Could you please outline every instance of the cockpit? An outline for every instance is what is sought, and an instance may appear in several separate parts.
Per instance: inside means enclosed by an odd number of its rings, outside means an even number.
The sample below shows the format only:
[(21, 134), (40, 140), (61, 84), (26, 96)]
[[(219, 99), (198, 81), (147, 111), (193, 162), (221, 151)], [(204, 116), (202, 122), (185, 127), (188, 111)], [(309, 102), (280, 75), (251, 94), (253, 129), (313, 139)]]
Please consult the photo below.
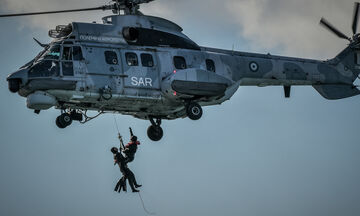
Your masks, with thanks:
[(61, 44), (57, 43), (53, 44), (48, 47), (37, 56), (34, 60), (32, 65), (29, 70), (28, 74), (29, 78), (41, 78), (48, 77), (69, 76), (73, 76), (74, 74), (73, 67), (74, 61), (80, 61), (84, 60), (82, 52), (81, 47), (77, 45), (73, 45), (71, 41), (67, 43)]

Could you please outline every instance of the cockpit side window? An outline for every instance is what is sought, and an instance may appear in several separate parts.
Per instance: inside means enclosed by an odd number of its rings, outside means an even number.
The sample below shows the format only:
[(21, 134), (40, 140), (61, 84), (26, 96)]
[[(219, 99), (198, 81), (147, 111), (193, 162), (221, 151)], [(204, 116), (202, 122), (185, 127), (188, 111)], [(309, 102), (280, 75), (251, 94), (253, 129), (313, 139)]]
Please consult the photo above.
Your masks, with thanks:
[(174, 59), (174, 65), (176, 69), (186, 69), (187, 67), (186, 61), (184, 57), (180, 56), (175, 56)]
[(71, 46), (63, 46), (62, 59), (62, 75), (65, 76), (74, 76), (73, 65), (73, 47)]
[(127, 64), (130, 66), (138, 66), (139, 62), (138, 64), (138, 58), (136, 53), (126, 53), (125, 55)]
[(67, 60), (71, 61), (72, 59), (72, 47), (63, 47), (62, 61), (63, 60)]
[(114, 65), (118, 65), (118, 58), (116, 53), (112, 51), (105, 51), (105, 59), (107, 64)]
[(73, 66), (73, 62), (62, 62), (62, 68), (63, 76), (74, 76)]
[(75, 61), (79, 61), (84, 60), (82, 52), (81, 47), (78, 46), (74, 46), (73, 49), (73, 60)]

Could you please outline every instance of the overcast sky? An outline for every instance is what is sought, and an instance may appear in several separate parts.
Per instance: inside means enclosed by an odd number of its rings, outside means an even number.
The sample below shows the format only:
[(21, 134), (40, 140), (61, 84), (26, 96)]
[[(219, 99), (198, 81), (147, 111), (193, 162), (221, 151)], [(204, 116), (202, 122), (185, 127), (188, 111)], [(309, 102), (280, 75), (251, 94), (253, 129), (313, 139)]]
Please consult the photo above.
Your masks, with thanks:
[[(311, 87), (297, 87), (293, 89), (292, 98), (286, 100), (280, 87), (259, 88), (255, 87), (241, 87), (231, 100), (222, 105), (205, 108), (203, 118), (196, 122), (186, 119), (163, 122), (165, 137), (160, 143), (151, 142), (146, 136), (146, 130), (150, 123), (127, 116), (117, 116), (121, 131), (128, 137), (128, 127), (132, 126), (142, 142), (136, 160), (130, 166), (143, 186), (142, 194), (148, 208), (160, 215), (169, 216), (200, 215), (295, 216), (312, 215), (336, 216), (340, 215), (353, 216), (360, 214), (360, 166), (359, 121), (360, 96), (338, 101), (326, 101)], [(0, 96), (2, 100), (0, 116), (0, 215), (58, 216), (65, 215), (144, 215), (138, 196), (134, 194), (116, 194), (112, 190), (121, 173), (112, 164), (111, 146), (118, 145), (113, 115), (105, 115), (85, 125), (76, 123), (64, 130), (57, 129), (54, 122), (60, 111), (52, 109), (36, 115), (25, 107), (25, 99), (7, 91), (6, 76), (34, 57), (42, 49), (32, 41), (32, 36), (49, 43), (47, 31), (59, 24), (66, 24), (72, 21), (99, 21), (108, 12), (88, 12), (71, 14), (0, 19), (0, 50)], [(345, 33), (351, 35), (351, 19), (353, 11), (353, 1), (317, 0), (220, 0), (158, 0), (141, 8), (144, 13), (164, 17), (181, 25), (187, 35), (200, 45), (228, 49), (234, 45), (235, 50), (324, 59), (332, 58), (345, 47), (347, 42), (338, 38), (318, 25), (320, 18), (324, 16)], [(104, 2), (96, 0), (34, 0), (30, 1), (12, 0), (0, 0), (0, 13), (67, 9), (98, 6)]]

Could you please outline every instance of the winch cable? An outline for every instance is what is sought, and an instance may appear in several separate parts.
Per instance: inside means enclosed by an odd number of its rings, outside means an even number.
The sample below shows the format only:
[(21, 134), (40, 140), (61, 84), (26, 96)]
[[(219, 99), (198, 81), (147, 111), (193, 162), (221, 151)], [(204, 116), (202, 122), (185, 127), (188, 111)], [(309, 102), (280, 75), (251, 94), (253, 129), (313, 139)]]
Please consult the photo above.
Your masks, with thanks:
[[(140, 191), (138, 192), (139, 198), (140, 200), (144, 211), (145, 211), (146, 214), (151, 215), (156, 215), (156, 213), (148, 211), (146, 208), (142, 197)], [(120, 132), (118, 124), (114, 113), (113, 118), (114, 116), (114, 121), (116, 126), (117, 132), (118, 130), (118, 135), (120, 135)]]
[(116, 114), (113, 114), (114, 120), (116, 126), (117, 132), (118, 130), (118, 135), (120, 135), (120, 131), (118, 125), (115, 115)]
[(125, 149), (122, 138), (120, 132), (118, 124), (114, 113), (113, 115), (115, 124), (118, 132), (118, 136), (120, 143), (120, 148), (121, 152), (123, 150), (125, 150)]
[(117, 121), (115, 115), (116, 114), (113, 114), (114, 120), (116, 127), (116, 128), (118, 132), (119, 133), (120, 133)]
[(145, 212), (149, 215), (156, 215), (156, 213), (148, 211), (145, 206), (144, 202), (141, 195), (140, 191), (139, 190), (138, 194), (143, 208)]

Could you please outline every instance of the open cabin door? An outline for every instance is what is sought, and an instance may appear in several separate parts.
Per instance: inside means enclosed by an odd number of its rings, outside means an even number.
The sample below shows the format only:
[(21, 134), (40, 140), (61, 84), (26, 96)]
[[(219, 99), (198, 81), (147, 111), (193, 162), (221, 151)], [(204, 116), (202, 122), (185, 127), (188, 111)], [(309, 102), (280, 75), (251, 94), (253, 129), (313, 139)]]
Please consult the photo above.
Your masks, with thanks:
[(61, 76), (65, 79), (73, 80), (77, 80), (79, 84), (80, 81), (80, 83), (78, 86), (85, 88), (85, 83), (84, 78), (86, 71), (86, 66), (85, 61), (81, 47), (77, 45), (70, 45), (67, 44), (62, 46), (61, 59)]
[(62, 76), (67, 77), (67, 76), (72, 77), (77, 77), (84, 74), (86, 70), (85, 60), (83, 57), (82, 50), (80, 46), (64, 45), (63, 44), (62, 51), (61, 60)]

